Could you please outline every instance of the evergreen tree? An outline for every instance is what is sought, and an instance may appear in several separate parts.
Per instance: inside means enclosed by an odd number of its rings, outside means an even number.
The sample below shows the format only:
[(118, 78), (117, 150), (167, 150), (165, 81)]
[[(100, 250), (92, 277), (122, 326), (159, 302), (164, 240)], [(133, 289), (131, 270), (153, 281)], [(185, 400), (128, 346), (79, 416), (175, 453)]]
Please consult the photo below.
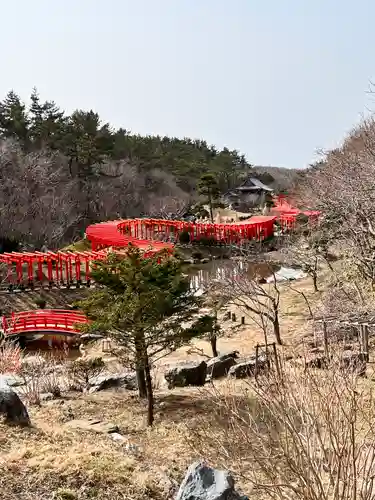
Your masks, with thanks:
[(225, 148), (217, 154), (210, 164), (210, 169), (216, 173), (218, 184), (221, 191), (226, 191), (237, 186), (246, 175), (251, 167), (241, 155), (236, 151), (230, 151), (229, 149)]
[(188, 342), (194, 337), (200, 334), (200, 329), (196, 327), (195, 322), (189, 327), (183, 326), (192, 321), (193, 316), (198, 312), (201, 301), (190, 288), (189, 280), (183, 275), (180, 262), (168, 255), (158, 254), (145, 259), (139, 250), (133, 247), (129, 247), (126, 258), (120, 258), (115, 255), (110, 256), (106, 262), (97, 262), (91, 275), (99, 287), (84, 301), (80, 305), (93, 322), (87, 328), (92, 331), (105, 331), (116, 340), (123, 353), (130, 354), (134, 360), (136, 369), (140, 396), (148, 398), (148, 424), (152, 426), (154, 402), (150, 369), (153, 361), (175, 350)]
[(72, 176), (75, 169), (75, 175), (81, 178), (86, 178), (96, 173), (94, 167), (103, 163), (106, 157), (110, 157), (113, 150), (113, 144), (114, 138), (109, 124), (102, 125), (98, 114), (93, 111), (86, 112), (81, 110), (76, 110), (69, 118), (66, 129), (65, 140), (65, 152), (70, 160)]
[(200, 195), (205, 197), (209, 207), (210, 216), (212, 224), (214, 221), (213, 212), (213, 208), (220, 206), (220, 203), (218, 202), (220, 195), (220, 190), (215, 176), (211, 173), (207, 173), (202, 176), (198, 184), (198, 192)]
[(48, 147), (52, 149), (59, 149), (63, 146), (63, 141), (66, 125), (64, 114), (53, 101), (46, 101), (42, 104), (40, 101), (39, 95), (36, 88), (34, 88), (31, 95), (31, 104), (29, 113), (30, 115), (30, 139), (32, 142), (34, 149), (39, 149), (44, 147)]
[(12, 89), (7, 95), (4, 101), (0, 102), (0, 133), (3, 137), (8, 138), (16, 139), (23, 147), (27, 147), (28, 141), (28, 133), (29, 121), (25, 105), (17, 94)]

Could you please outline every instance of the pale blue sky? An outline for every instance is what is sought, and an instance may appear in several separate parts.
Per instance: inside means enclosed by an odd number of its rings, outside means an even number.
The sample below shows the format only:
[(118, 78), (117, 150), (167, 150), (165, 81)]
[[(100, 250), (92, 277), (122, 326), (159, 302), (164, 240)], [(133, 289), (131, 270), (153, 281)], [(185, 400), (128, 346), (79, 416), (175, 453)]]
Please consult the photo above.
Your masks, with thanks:
[(44, 99), (53, 99), (66, 110), (93, 108), (107, 121), (135, 132), (201, 138), (220, 147), (225, 146), (243, 151), (251, 163), (301, 168), (314, 159), (316, 149), (335, 146), (360, 118), (367, 108), (375, 108), (366, 92), (370, 80), (375, 78), (375, 0), (220, 0), (12, 0), (1, 0), (1, 51), (0, 96), (12, 88), (26, 98), (35, 84)]

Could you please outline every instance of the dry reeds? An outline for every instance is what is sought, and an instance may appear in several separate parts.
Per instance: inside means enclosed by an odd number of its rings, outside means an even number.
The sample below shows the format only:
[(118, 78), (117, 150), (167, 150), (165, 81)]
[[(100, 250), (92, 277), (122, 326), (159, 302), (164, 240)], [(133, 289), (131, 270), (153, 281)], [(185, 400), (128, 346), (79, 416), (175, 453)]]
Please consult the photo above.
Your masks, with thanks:
[(12, 343), (4, 343), (0, 345), (0, 374), (10, 373), (15, 374), (19, 373), (21, 369), (21, 361), (22, 351), (20, 347)]
[(255, 492), (277, 500), (293, 499), (304, 500), (341, 500), (370, 499), (374, 497), (375, 459), (375, 402), (369, 381), (360, 377), (353, 366), (344, 367), (339, 358), (335, 358), (326, 370), (304, 370), (283, 365), (280, 377), (275, 372), (258, 378), (258, 382), (247, 383), (239, 393), (211, 388), (210, 395), (216, 406), (215, 419), (202, 421), (194, 435), (192, 444), (204, 457), (211, 457), (214, 462), (232, 470), (253, 486)]

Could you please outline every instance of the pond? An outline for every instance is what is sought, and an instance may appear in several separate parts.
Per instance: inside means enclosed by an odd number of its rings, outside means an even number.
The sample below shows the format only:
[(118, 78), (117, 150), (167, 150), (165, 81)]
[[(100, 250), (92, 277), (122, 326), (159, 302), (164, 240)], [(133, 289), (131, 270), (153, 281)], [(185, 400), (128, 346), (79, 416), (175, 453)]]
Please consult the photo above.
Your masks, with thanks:
[(272, 269), (275, 273), (281, 267), (274, 264), (263, 262), (263, 263), (246, 260), (237, 259), (229, 260), (231, 259), (223, 260), (220, 259), (211, 261), (205, 264), (195, 265), (191, 265), (188, 270), (188, 273), (190, 277), (191, 287), (195, 290), (202, 290), (215, 280), (221, 281), (232, 278), (237, 275), (246, 272), (251, 277), (262, 279), (266, 279), (272, 275)]

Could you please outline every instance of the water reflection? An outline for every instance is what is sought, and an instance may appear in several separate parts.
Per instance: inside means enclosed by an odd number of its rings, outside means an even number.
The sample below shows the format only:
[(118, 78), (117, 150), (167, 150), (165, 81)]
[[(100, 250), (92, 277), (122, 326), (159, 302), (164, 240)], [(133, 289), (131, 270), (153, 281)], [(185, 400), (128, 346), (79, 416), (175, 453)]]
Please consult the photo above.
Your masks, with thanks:
[(211, 283), (215, 281), (223, 281), (235, 278), (237, 276), (242, 275), (245, 273), (252, 278), (268, 278), (272, 273), (271, 268), (274, 272), (279, 268), (269, 263), (264, 263), (252, 262), (246, 259), (237, 259), (235, 260), (215, 260), (199, 266), (192, 266), (189, 270), (191, 288), (198, 293), (202, 293), (207, 287)]

